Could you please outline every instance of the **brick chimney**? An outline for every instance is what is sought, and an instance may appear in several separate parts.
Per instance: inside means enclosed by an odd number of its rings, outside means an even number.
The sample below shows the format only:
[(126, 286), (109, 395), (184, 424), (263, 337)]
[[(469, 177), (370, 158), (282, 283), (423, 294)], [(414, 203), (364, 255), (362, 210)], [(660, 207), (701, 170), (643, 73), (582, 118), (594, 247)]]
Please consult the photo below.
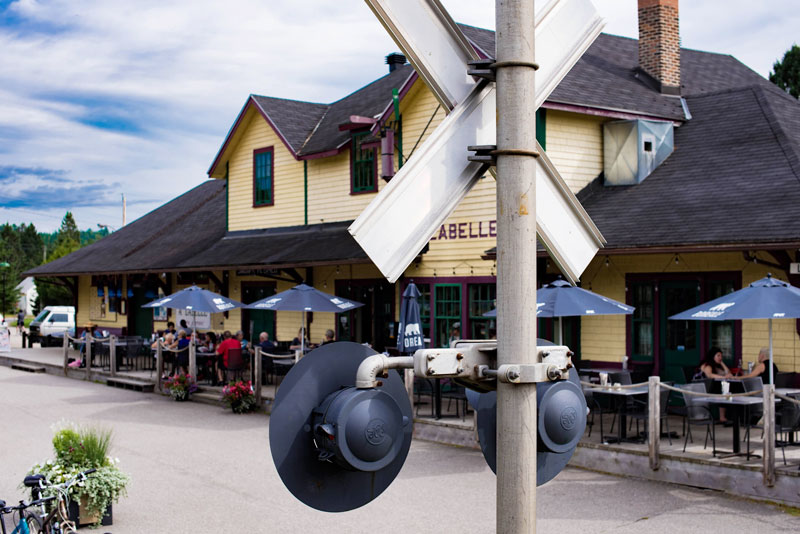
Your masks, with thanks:
[(680, 95), (680, 45), (678, 0), (638, 0), (639, 48), (639, 67), (656, 81), (656, 88), (665, 94)]

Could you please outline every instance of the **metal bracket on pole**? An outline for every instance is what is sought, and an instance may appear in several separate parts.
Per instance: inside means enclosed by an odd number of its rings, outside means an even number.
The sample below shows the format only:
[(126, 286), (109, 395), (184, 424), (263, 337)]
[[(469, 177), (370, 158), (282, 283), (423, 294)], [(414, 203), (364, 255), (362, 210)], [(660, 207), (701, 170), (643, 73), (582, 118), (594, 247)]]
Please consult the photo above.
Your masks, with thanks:
[(453, 348), (423, 349), (416, 352), (414, 356), (414, 369), (417, 376), (428, 378), (456, 378), (461, 381), (474, 384), (482, 389), (496, 387), (496, 381), (513, 384), (521, 384), (554, 381), (568, 378), (569, 369), (573, 367), (571, 360), (572, 353), (567, 346), (554, 346), (538, 347), (537, 352), (538, 363), (531, 364), (506, 364), (497, 368), (497, 346), (495, 341), (459, 341)]

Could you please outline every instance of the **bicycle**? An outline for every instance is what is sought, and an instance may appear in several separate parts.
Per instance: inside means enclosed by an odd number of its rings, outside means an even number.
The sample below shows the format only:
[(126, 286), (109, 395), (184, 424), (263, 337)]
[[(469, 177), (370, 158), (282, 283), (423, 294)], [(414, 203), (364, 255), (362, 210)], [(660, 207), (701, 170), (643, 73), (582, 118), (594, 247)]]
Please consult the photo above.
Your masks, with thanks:
[[(69, 499), (69, 489), (75, 484), (86, 480), (89, 474), (93, 473), (97, 470), (93, 468), (79, 473), (69, 481), (56, 485), (50, 484), (44, 476), (36, 474), (27, 476), (24, 481), (24, 485), (31, 488), (32, 496), (36, 500), (30, 505), (40, 507), (40, 514), (28, 514), (34, 517), (37, 523), (36, 530), (31, 530), (31, 534), (77, 534), (77, 527), (74, 522), (69, 519), (68, 509)], [(46, 498), (40, 499), (43, 490), (56, 491), (55, 495)], [(51, 500), (58, 500), (49, 512), (45, 503)]]
[(0, 500), (0, 528), (3, 534), (8, 534), (4, 517), (6, 515), (12, 515), (13, 521), (13, 513), (17, 511), (19, 519), (14, 522), (16, 528), (9, 534), (38, 534), (41, 530), (41, 522), (37, 516), (29, 513), (22, 513), (29, 507), (43, 505), (47, 502), (54, 500), (55, 496), (38, 499), (31, 502), (19, 501), (18, 506), (6, 506), (6, 501)]

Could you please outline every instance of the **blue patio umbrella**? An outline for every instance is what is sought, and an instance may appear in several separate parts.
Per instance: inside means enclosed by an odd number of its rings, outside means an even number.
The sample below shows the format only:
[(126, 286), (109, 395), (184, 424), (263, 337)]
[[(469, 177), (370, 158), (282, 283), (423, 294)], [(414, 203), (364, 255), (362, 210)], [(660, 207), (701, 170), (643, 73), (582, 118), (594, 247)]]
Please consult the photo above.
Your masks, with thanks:
[[(566, 281), (559, 279), (544, 286), (536, 291), (537, 305), (537, 317), (558, 317), (579, 316), (632, 314), (635, 308), (598, 294), (572, 285)], [(496, 309), (483, 315), (487, 317), (496, 316)], [(558, 329), (559, 337), (558, 343), (561, 343), (561, 322), (559, 318), (559, 325)]]
[(397, 336), (397, 350), (402, 353), (409, 354), (413, 353), (417, 350), (424, 348), (424, 342), (420, 318), (420, 312), (418, 299), (421, 295), (416, 285), (412, 281), (406, 288), (402, 297), (400, 320)]
[(755, 281), (746, 287), (672, 316), (669, 320), (703, 320), (718, 321), (752, 319), (768, 319), (769, 331), (770, 383), (774, 385), (773, 368), (773, 351), (772, 318), (800, 318), (800, 289), (782, 281), (773, 278), (769, 273), (766, 278)]
[(235, 300), (194, 285), (190, 287), (143, 305), (142, 308), (153, 308), (164, 307), (172, 309), (180, 309), (192, 312), (193, 320), (193, 328), (196, 327), (195, 313), (199, 312), (208, 313), (219, 313), (228, 311), (232, 309), (244, 307), (244, 304)]
[[(305, 312), (325, 312), (342, 313), (362, 306), (364, 304), (332, 295), (327, 294), (305, 284), (300, 284), (287, 290), (246, 305), (246, 309), (284, 311), (303, 311), (303, 325), (305, 325)], [(301, 349), (305, 349), (304, 343), (305, 335), (303, 335), (301, 341)]]

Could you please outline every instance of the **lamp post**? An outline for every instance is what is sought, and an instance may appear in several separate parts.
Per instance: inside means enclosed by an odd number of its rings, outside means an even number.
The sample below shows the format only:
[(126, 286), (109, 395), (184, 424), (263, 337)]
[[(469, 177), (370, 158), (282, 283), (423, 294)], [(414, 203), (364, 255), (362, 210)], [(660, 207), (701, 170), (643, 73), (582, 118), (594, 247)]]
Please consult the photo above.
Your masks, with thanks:
[(2, 298), (2, 310), (0, 310), (0, 317), (2, 317), (2, 320), (5, 321), (6, 305), (6, 272), (10, 265), (8, 262), (0, 262), (0, 269), (2, 269), (3, 275)]

